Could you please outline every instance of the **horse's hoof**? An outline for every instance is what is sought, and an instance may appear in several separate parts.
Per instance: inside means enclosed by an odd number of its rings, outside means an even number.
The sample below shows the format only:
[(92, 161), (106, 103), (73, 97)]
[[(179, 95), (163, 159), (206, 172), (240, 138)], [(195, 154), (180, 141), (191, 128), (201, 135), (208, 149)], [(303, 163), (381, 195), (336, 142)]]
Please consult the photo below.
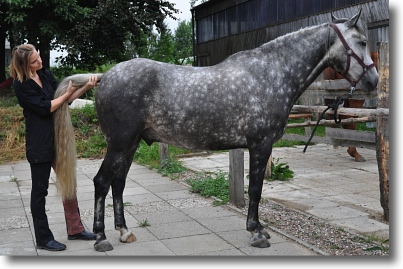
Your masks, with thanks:
[(134, 234), (130, 231), (127, 232), (122, 235), (121, 234), (120, 240), (121, 242), (126, 243), (131, 243), (136, 241), (137, 239)]
[(262, 233), (258, 232), (253, 235), (251, 239), (251, 245), (254, 247), (262, 248), (266, 248), (270, 247), (270, 244), (268, 240)]
[(109, 251), (113, 250), (113, 246), (110, 244), (108, 240), (103, 240), (101, 241), (96, 241), (94, 245), (94, 249), (99, 252), (102, 252)]
[(356, 148), (350, 147), (347, 150), (348, 154), (355, 159), (356, 162), (363, 162), (367, 161), (356, 151)]
[(355, 159), (356, 162), (366, 162), (365, 158), (360, 155), (358, 156), (356, 156)]

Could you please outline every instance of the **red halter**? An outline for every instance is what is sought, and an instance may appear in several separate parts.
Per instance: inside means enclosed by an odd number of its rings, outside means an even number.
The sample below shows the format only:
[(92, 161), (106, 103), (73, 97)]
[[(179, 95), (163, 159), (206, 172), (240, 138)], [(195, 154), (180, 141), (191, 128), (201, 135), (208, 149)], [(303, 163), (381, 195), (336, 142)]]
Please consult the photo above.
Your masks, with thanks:
[[(363, 61), (349, 46), (338, 28), (334, 23), (329, 23), (329, 26), (333, 28), (346, 49), (347, 55), (347, 65), (345, 70), (341, 75), (351, 84), (352, 88), (352, 90), (354, 90), (356, 85), (362, 78), (368, 70), (376, 66), (375, 65), (374, 63), (373, 63), (369, 65), (366, 65)], [(354, 57), (357, 61), (362, 67), (363, 71), (357, 80), (355, 82), (348, 74), (349, 69), (350, 67), (351, 57)]]

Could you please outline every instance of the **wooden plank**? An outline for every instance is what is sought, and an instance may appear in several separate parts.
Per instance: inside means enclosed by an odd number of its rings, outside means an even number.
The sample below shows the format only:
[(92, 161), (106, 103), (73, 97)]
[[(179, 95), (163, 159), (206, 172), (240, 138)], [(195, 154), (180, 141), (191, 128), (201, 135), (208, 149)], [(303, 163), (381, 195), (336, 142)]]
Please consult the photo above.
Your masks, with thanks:
[[(377, 132), (376, 139), (377, 137), (376, 153), (379, 173), (380, 195), (381, 206), (383, 207), (384, 213), (384, 219), (388, 221), (389, 219), (389, 118), (386, 116), (380, 116), (377, 121)], [(389, 107), (389, 42), (380, 42), (378, 51), (379, 59), (379, 80), (377, 89), (378, 103), (378, 109), (384, 109)]]
[[(361, 108), (347, 108), (341, 107), (337, 110), (339, 115), (344, 115), (354, 117), (388, 117), (389, 115), (389, 108), (366, 109)], [(298, 105), (294, 105), (292, 109), (293, 114), (294, 113), (321, 113), (328, 107), (326, 106), (312, 106)], [(329, 109), (326, 114), (333, 114), (333, 110)]]
[(347, 140), (328, 139), (327, 139), (325, 143), (328, 144), (335, 146), (348, 147), (364, 148), (372, 150), (376, 150), (376, 144), (374, 143), (370, 143), (361, 141)]
[(375, 145), (375, 133), (373, 132), (366, 132), (354, 130), (337, 128), (326, 128), (326, 137), (330, 139), (343, 140), (349, 140), (365, 142), (370, 143), (374, 143)]
[[(308, 141), (309, 137), (310, 136), (306, 136), (294, 134), (284, 134), (281, 138), (282, 140), (297, 141)], [(326, 143), (326, 139), (325, 137), (313, 136), (312, 140), (310, 141), (313, 143)]]
[(234, 205), (242, 207), (245, 206), (244, 189), (244, 149), (234, 149), (229, 151), (229, 162), (230, 160), (229, 169), (229, 202)]
[[(322, 119), (319, 123), (320, 126), (337, 126), (345, 124), (363, 123), (366, 122), (374, 122), (378, 119), (375, 117), (364, 117), (362, 118), (354, 118), (342, 119), (340, 123), (338, 124), (333, 120), (328, 120)], [(287, 124), (287, 128), (295, 128), (311, 126), (316, 126), (317, 122), (318, 121), (305, 121), (307, 122), (299, 123), (291, 123)]]
[(306, 113), (302, 114), (291, 114), (289, 115), (289, 119), (293, 119), (308, 118), (312, 118), (312, 113)]

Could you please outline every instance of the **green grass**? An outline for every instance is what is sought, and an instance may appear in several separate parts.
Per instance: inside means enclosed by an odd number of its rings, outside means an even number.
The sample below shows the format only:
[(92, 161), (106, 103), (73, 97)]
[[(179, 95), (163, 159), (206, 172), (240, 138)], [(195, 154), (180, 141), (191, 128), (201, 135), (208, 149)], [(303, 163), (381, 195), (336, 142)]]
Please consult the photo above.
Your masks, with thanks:
[(187, 169), (181, 165), (177, 160), (176, 155), (181, 154), (189, 153), (189, 150), (184, 149), (168, 145), (168, 149), (170, 154), (170, 162), (166, 163), (161, 168), (160, 166), (159, 143), (153, 143), (150, 147), (142, 140), (140, 143), (138, 148), (134, 156), (134, 159), (138, 164), (145, 165), (153, 169), (157, 169), (161, 173), (166, 176), (173, 175), (171, 174), (181, 173)]
[(151, 226), (149, 222), (148, 223), (148, 219), (143, 219), (145, 220), (142, 220), (139, 224), (140, 227), (144, 228), (150, 226)]
[(229, 188), (228, 173), (220, 172), (216, 174), (198, 174), (198, 177), (186, 180), (191, 187), (190, 192), (197, 193), (205, 197), (215, 197), (220, 200), (213, 203), (215, 205), (228, 203), (229, 199)]

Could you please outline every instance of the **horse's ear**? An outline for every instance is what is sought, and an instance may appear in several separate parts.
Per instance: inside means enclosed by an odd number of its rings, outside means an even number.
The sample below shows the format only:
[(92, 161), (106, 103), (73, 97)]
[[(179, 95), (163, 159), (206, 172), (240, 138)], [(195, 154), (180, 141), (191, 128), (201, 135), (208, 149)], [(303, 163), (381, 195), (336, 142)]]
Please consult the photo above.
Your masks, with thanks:
[(350, 27), (354, 27), (356, 26), (361, 15), (362, 9), (360, 9), (358, 13), (351, 18), (348, 22), (348, 26)]
[(338, 19), (332, 12), (331, 15), (332, 21), (337, 21)]

